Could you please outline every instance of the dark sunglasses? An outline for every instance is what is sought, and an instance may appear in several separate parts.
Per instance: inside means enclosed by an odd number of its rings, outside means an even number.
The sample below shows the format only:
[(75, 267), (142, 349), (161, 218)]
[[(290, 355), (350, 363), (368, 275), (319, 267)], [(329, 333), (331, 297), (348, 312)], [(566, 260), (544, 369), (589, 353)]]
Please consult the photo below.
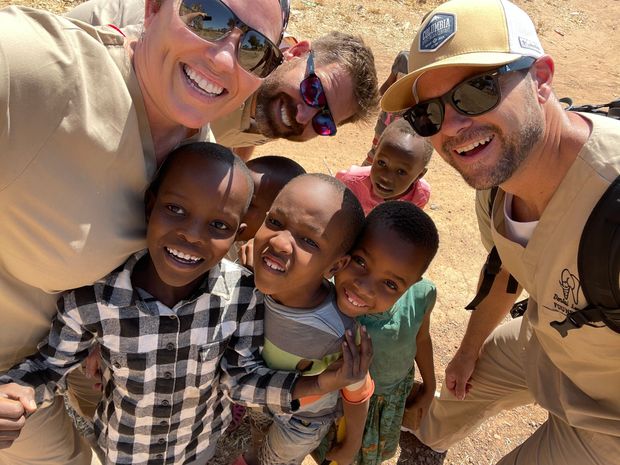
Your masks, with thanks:
[(458, 113), (468, 116), (476, 116), (481, 115), (495, 108), (501, 100), (501, 92), (498, 77), (507, 73), (529, 69), (536, 60), (531, 57), (522, 57), (497, 69), (486, 72), (469, 78), (459, 83), (444, 95), (421, 102), (408, 109), (403, 116), (420, 136), (425, 137), (433, 136), (439, 132), (443, 123), (446, 103), (450, 104)]
[(311, 50), (308, 55), (306, 71), (304, 79), (300, 82), (300, 92), (303, 100), (308, 105), (319, 110), (313, 118), (312, 123), (314, 131), (319, 135), (324, 136), (331, 136), (335, 135), (337, 130), (335, 122), (328, 106), (326, 96), (320, 78), (315, 74), (314, 67), (313, 53)]
[[(181, 19), (191, 31), (201, 38), (210, 42), (214, 42), (224, 38), (237, 27), (242, 33), (237, 52), (238, 62), (243, 69), (261, 78), (266, 77), (283, 62), (283, 56), (277, 45), (260, 32), (250, 27), (238, 18), (232, 10), (220, 0), (182, 0), (179, 13)], [(288, 2), (282, 2), (283, 21), (287, 20), (284, 9)]]

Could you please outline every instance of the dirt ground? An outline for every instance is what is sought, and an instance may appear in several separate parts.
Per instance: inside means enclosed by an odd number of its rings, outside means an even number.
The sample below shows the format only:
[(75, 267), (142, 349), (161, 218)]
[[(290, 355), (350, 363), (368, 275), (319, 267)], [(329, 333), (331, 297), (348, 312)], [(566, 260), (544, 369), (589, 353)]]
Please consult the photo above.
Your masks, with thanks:
[[(556, 65), (555, 89), (558, 96), (571, 96), (576, 103), (601, 103), (620, 97), (620, 64), (618, 19), (620, 15), (620, 0), (517, 0), (517, 4), (529, 13), (534, 20), (546, 52), (554, 57)], [(436, 155), (432, 160), (426, 178), (432, 186), (432, 196), (427, 210), (438, 225), (441, 242), (440, 250), (427, 275), (438, 285), (438, 300), (432, 322), (436, 369), (439, 383), (443, 380), (443, 371), (461, 340), (469, 315), (463, 308), (474, 293), (479, 269), (485, 258), (485, 253), (480, 243), (473, 208), (474, 192)], [(314, 38), (333, 29), (361, 35), (374, 51), (380, 83), (387, 77), (392, 62), (398, 51), (409, 48), (416, 29), (424, 13), (440, 3), (434, 0), (292, 0), (292, 13), (289, 31), (299, 38)], [(449, 450), (444, 463), (452, 465), (473, 464), (492, 464), (525, 439), (545, 420), (546, 416), (539, 407), (527, 406), (497, 416), (484, 423), (478, 431)], [(302, 164), (308, 171), (333, 173), (363, 160), (371, 142), (375, 122), (365, 126), (341, 126), (335, 138), (318, 138), (307, 143), (274, 142), (259, 148), (256, 155), (277, 154), (290, 156)], [(0, 0), (0, 6), (15, 3), (62, 12), (81, 1), (28, 0), (14, 1)], [(398, 461), (404, 465), (440, 463), (429, 456), (420, 461), (411, 454), (412, 442), (408, 440), (402, 446), (405, 450)], [(245, 439), (239, 434), (235, 444), (242, 446)], [(388, 463), (397, 464), (398, 456)]]

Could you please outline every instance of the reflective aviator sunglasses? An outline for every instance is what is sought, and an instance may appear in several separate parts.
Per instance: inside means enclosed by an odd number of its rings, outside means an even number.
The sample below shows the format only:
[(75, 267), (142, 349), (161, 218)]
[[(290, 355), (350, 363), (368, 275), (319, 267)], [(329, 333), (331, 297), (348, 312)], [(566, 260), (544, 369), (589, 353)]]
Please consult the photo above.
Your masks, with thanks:
[[(239, 19), (235, 13), (220, 0), (182, 0), (179, 13), (181, 19), (191, 31), (201, 38), (210, 42), (214, 42), (226, 37), (237, 27), (242, 33), (237, 52), (238, 62), (243, 69), (261, 78), (266, 77), (283, 62), (283, 56), (277, 45), (260, 32), (252, 28)], [(290, 2), (286, 0), (281, 1), (283, 25), (288, 21)]]
[[(501, 101), (501, 92), (498, 77), (507, 73), (529, 69), (536, 60), (531, 57), (522, 57), (501, 67), (469, 78), (459, 83), (444, 95), (421, 102), (408, 109), (403, 116), (420, 136), (425, 137), (433, 136), (440, 131), (444, 118), (446, 103), (451, 105), (454, 110), (463, 115), (470, 116), (479, 116), (495, 108)], [(414, 83), (414, 96), (416, 91)]]
[(303, 100), (308, 105), (319, 110), (312, 119), (313, 130), (319, 135), (324, 136), (331, 136), (335, 135), (337, 130), (336, 125), (327, 103), (326, 95), (319, 77), (315, 74), (314, 65), (313, 53), (311, 50), (308, 55), (305, 77), (300, 84), (300, 92)]

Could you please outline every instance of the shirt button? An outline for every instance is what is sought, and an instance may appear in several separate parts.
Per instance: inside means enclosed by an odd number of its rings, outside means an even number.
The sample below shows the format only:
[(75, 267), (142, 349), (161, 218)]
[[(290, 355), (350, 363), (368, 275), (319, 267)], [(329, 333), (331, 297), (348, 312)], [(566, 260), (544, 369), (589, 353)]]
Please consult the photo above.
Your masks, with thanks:
[(165, 379), (171, 379), (172, 377), (172, 373), (170, 372), (165, 372), (164, 375)]
[(164, 438), (160, 438), (158, 441), (159, 444), (164, 444), (166, 442)]
[(113, 364), (114, 368), (119, 369), (121, 368), (121, 364), (118, 362), (114, 362)]
[(158, 459), (163, 459), (163, 454), (157, 454), (156, 457)]
[(166, 407), (169, 406), (169, 401), (165, 400), (163, 400), (161, 404), (161, 405)]
[(175, 349), (175, 345), (173, 343), (169, 343), (166, 345), (166, 349), (171, 351)]
[(172, 315), (169, 315), (169, 318), (172, 320), (174, 320), (178, 317), (174, 314), (170, 314)]
[(162, 420), (158, 423), (162, 426), (165, 426), (169, 423), (165, 420)]

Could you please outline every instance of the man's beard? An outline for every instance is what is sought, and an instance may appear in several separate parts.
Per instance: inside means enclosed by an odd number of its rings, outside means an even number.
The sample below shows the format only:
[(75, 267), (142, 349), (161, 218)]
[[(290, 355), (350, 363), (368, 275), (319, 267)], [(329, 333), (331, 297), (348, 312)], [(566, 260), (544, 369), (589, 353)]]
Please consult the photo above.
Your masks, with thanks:
[[(465, 181), (472, 187), (476, 189), (487, 189), (501, 184), (510, 179), (513, 175), (526, 161), (535, 146), (542, 138), (544, 130), (544, 122), (538, 109), (527, 103), (522, 110), (528, 117), (514, 134), (507, 136), (497, 125), (488, 125), (475, 131), (484, 134), (492, 133), (494, 138), (500, 145), (500, 158), (491, 166), (486, 166), (483, 158), (478, 165), (473, 165), (466, 169), (459, 165), (456, 160), (460, 155), (455, 155), (453, 150), (449, 149), (448, 145), (453, 147), (459, 144), (454, 137), (442, 146), (442, 152), (446, 161), (459, 172)], [(462, 135), (463, 140), (474, 138), (471, 132)]]
[[(267, 137), (274, 139), (279, 138), (294, 140), (305, 131), (305, 127), (298, 124), (295, 118), (297, 110), (295, 104), (289, 95), (279, 90), (283, 87), (282, 81), (277, 73), (279, 69), (267, 77), (257, 92), (256, 109), (254, 117), (259, 132)], [(281, 101), (291, 123), (291, 128), (287, 127), (282, 124), (280, 115), (281, 107), (277, 102)]]

